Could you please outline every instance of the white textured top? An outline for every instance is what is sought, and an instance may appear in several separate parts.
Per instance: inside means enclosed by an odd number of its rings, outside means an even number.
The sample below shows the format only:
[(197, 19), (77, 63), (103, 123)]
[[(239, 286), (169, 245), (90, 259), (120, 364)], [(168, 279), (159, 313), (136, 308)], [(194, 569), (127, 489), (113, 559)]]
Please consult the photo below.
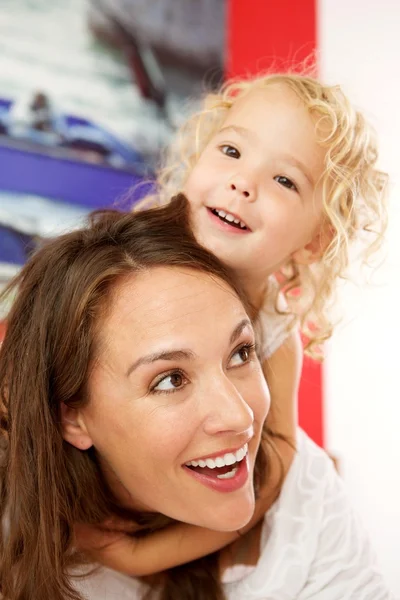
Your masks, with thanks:
[[(342, 482), (327, 455), (310, 440), (305, 433), (299, 430), (298, 437), (298, 451), (287, 475), (279, 498), (265, 516), (261, 539), (261, 554), (257, 565), (253, 568), (234, 567), (226, 573), (224, 588), (228, 600), (394, 600), (394, 596), (389, 592), (375, 563), (375, 559), (365, 532), (351, 507)], [(102, 568), (85, 579), (77, 581), (76, 587), (87, 600), (140, 600), (145, 587), (138, 581), (107, 569)], [(238, 575), (241, 579), (232, 581), (234, 575)]]

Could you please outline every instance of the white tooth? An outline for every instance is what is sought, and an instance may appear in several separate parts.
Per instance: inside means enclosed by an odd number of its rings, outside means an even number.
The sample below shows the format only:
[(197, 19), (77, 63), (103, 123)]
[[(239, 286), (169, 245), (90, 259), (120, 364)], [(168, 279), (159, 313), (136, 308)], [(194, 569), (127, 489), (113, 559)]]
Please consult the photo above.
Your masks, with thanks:
[(236, 456), (238, 462), (239, 462), (244, 458), (247, 453), (248, 449), (248, 445), (246, 443), (244, 446), (237, 451)]
[(189, 465), (195, 467), (199, 466), (198, 465), (198, 461), (193, 460), (193, 461), (190, 462)]
[(235, 218), (231, 215), (229, 214), (228, 213), (225, 217), (226, 220), (230, 222), (233, 222)]
[(206, 462), (206, 466), (211, 469), (213, 469), (217, 466), (216, 465), (213, 459), (207, 458), (205, 462)]
[(242, 228), (246, 228), (246, 226), (244, 222), (240, 221), (240, 225)]
[(207, 462), (203, 460), (199, 460), (198, 462), (198, 466), (202, 467), (202, 468), (207, 466), (206, 463)]
[(217, 210), (218, 213), (220, 217), (225, 218), (225, 217), (227, 213), (225, 211), (221, 210)]
[(244, 452), (243, 447), (236, 452), (236, 458), (239, 463), (243, 458), (244, 456)]
[(238, 467), (234, 467), (232, 470), (224, 474), (217, 475), (217, 478), (222, 479), (226, 479), (233, 478), (237, 472), (238, 471)]
[(240, 222), (240, 220), (238, 219), (234, 219), (234, 223), (237, 224), (241, 223)]
[(237, 462), (236, 457), (233, 453), (228, 453), (226, 454), (225, 454), (223, 458), (224, 458), (225, 465), (229, 466), (230, 465), (234, 464)]
[(225, 466), (225, 462), (223, 458), (222, 457), (218, 457), (215, 459), (215, 463), (217, 467), (221, 467)]

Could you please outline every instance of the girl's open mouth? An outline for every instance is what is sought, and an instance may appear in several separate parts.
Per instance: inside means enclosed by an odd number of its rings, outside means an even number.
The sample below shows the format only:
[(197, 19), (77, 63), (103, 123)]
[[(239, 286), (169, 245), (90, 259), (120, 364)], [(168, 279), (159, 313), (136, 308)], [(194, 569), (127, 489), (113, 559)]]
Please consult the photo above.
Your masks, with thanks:
[(214, 215), (222, 222), (233, 228), (243, 231), (250, 231), (247, 225), (241, 220), (236, 216), (221, 209), (213, 208), (208, 208), (209, 211)]

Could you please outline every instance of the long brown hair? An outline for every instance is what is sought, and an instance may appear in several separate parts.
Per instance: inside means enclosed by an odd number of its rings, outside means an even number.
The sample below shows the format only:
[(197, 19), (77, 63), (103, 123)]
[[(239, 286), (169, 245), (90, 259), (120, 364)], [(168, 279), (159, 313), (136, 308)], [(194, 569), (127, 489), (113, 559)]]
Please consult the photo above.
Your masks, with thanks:
[[(110, 293), (120, 278), (128, 274), (162, 265), (185, 267), (207, 273), (228, 283), (245, 302), (231, 272), (195, 241), (188, 224), (186, 198), (178, 195), (170, 205), (133, 214), (108, 211), (93, 212), (87, 227), (68, 233), (45, 244), (28, 262), (6, 291), (15, 293), (16, 297), (8, 317), (6, 335), (0, 351), (0, 413), (1, 418), (0, 511), (0, 592), (6, 600), (81, 600), (71, 581), (69, 571), (78, 558), (73, 551), (73, 526), (75, 522), (100, 523), (113, 514), (139, 519), (140, 515), (124, 514), (104, 480), (93, 449), (83, 452), (63, 440), (60, 413), (61, 402), (76, 408), (87, 401), (86, 387), (96, 349), (96, 328), (110, 297)], [(218, 600), (223, 594), (218, 575), (216, 556), (212, 555), (169, 573), (163, 584), (160, 598)], [(255, 476), (259, 483), (267, 474), (266, 450), (261, 449), (258, 456)], [(150, 520), (150, 526), (159, 527), (156, 519)]]

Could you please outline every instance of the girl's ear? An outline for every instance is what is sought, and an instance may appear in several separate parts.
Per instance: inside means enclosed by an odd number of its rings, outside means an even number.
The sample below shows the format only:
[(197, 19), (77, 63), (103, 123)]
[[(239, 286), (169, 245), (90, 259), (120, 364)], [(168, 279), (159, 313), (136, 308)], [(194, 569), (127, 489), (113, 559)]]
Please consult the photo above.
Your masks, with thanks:
[(63, 434), (63, 438), (73, 446), (81, 450), (87, 450), (94, 444), (88, 432), (83, 418), (79, 409), (72, 408), (61, 401), (61, 421)]
[(293, 253), (292, 258), (297, 264), (304, 265), (309, 265), (314, 263), (321, 259), (321, 258), (334, 237), (334, 229), (330, 224), (323, 225), (314, 236), (310, 242), (309, 242), (303, 247)]

